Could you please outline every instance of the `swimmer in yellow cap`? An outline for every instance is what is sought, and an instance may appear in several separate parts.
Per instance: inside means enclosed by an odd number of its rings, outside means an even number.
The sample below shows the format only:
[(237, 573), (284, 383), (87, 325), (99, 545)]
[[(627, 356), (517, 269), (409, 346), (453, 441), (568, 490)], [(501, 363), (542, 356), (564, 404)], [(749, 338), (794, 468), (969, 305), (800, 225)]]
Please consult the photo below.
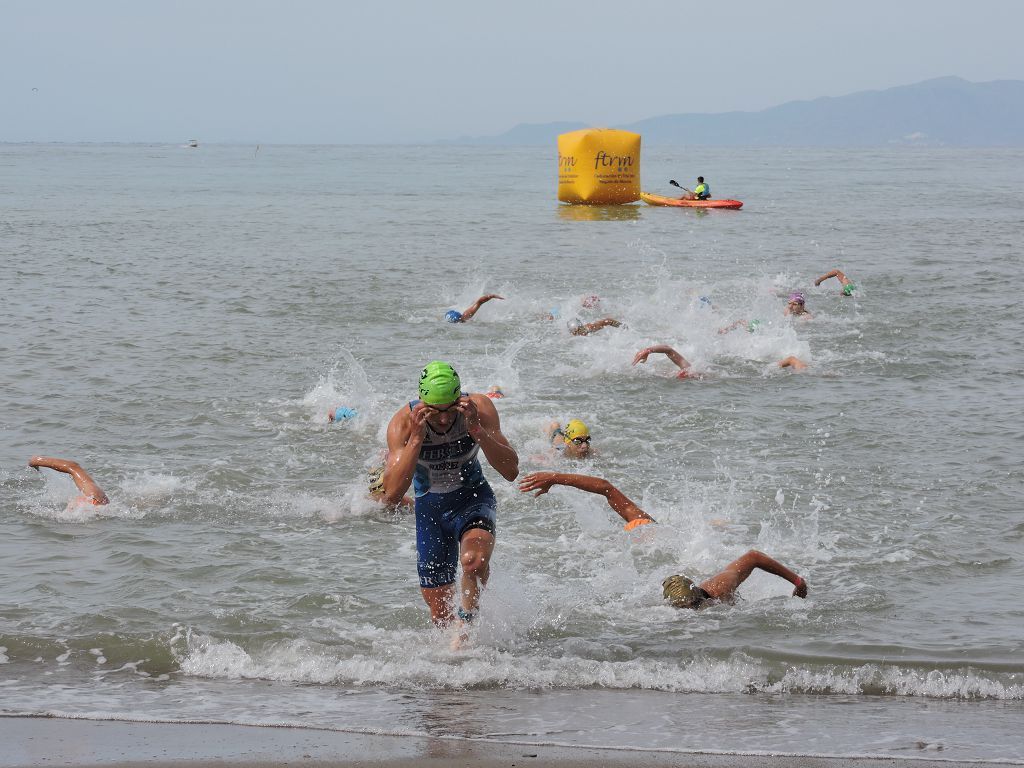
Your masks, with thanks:
[(579, 459), (587, 458), (591, 452), (591, 434), (586, 424), (578, 419), (572, 419), (563, 427), (556, 421), (551, 422), (548, 428), (548, 432), (553, 448), (566, 458)]
[(88, 504), (99, 506), (109, 504), (109, 499), (105, 493), (85, 470), (75, 461), (43, 456), (32, 456), (27, 465), (39, 471), (40, 467), (46, 467), (70, 475), (76, 486), (80, 495), (69, 502), (68, 508), (82, 504)]
[[(776, 560), (757, 550), (752, 550), (729, 563), (724, 570), (699, 584), (682, 575), (669, 576), (663, 582), (663, 595), (674, 607), (697, 609), (716, 602), (733, 602), (737, 589), (755, 569), (760, 569), (784, 579), (794, 585), (793, 596), (806, 598), (808, 591), (807, 583), (803, 578)], [(534, 492), (535, 497), (545, 494), (555, 485), (564, 485), (604, 496), (610, 505), (626, 523), (626, 531), (655, 521), (613, 485), (605, 479), (581, 475), (549, 472), (537, 472), (520, 479), (519, 487), (522, 492)]]

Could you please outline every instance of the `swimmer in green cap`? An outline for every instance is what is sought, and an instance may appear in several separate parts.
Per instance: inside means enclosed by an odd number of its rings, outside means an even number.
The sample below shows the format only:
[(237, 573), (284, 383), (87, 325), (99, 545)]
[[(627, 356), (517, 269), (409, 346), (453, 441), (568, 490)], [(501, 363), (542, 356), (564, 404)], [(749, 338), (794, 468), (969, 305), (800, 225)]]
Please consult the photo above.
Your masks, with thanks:
[(764, 325), (764, 321), (757, 319), (750, 320), (740, 319), (727, 326), (718, 329), (718, 334), (721, 335), (728, 333), (742, 326), (745, 326), (748, 333), (755, 333)]
[[(494, 544), (496, 499), (485, 477), (478, 456), (481, 451), (490, 465), (505, 479), (512, 482), (518, 475), (518, 455), (501, 431), (499, 415), (493, 402), (484, 395), (463, 393), (457, 371), (447, 362), (434, 361), (427, 364), (419, 378), (419, 398), (399, 408), (386, 430), (389, 454), (383, 478), (383, 502), (394, 506), (399, 503), (410, 485), (414, 485), (419, 580), (422, 594), (435, 624), (443, 627), (458, 622), (460, 627), (471, 623), (477, 614), (481, 590), (487, 583)], [(454, 584), (460, 562), (462, 571), (457, 603)], [(466, 636), (461, 629), (452, 646), (460, 646)]]
[[(663, 582), (663, 595), (674, 607), (697, 609), (716, 602), (733, 602), (738, 588), (756, 568), (785, 579), (794, 585), (793, 595), (804, 599), (808, 594), (807, 581), (776, 560), (757, 550), (751, 550), (726, 566), (724, 570), (699, 584), (682, 575), (669, 576)], [(533, 492), (535, 497), (545, 494), (555, 485), (564, 485), (605, 497), (612, 508), (626, 522), (625, 531), (655, 521), (613, 485), (602, 478), (566, 473), (538, 472), (525, 476), (519, 483), (521, 492)]]
[(819, 286), (824, 281), (834, 277), (838, 279), (841, 285), (840, 290), (841, 295), (847, 297), (853, 296), (857, 289), (856, 285), (852, 283), (842, 271), (838, 269), (833, 270), (821, 276), (814, 281), (815, 286)]

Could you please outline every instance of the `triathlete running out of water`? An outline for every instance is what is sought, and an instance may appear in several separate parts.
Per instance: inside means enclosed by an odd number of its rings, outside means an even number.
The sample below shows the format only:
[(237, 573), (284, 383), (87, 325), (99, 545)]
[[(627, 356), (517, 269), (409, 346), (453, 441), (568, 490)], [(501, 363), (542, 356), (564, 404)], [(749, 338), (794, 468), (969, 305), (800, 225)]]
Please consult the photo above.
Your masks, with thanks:
[[(805, 598), (808, 591), (806, 581), (794, 572), (762, 552), (751, 550), (726, 566), (724, 570), (699, 584), (682, 575), (669, 576), (663, 582), (663, 595), (674, 607), (697, 609), (715, 602), (732, 602), (739, 586), (758, 568), (787, 580), (794, 585), (793, 596)], [(610, 505), (626, 523), (626, 530), (655, 521), (613, 485), (602, 478), (567, 473), (539, 472), (524, 476), (519, 485), (521, 492), (534, 492), (535, 497), (545, 494), (555, 485), (563, 485), (604, 496)]]
[(593, 333), (606, 327), (621, 327), (622, 323), (614, 318), (609, 317), (587, 323), (583, 323), (578, 317), (568, 322), (567, 326), (570, 333), (574, 336), (585, 336)]
[(853, 296), (858, 287), (849, 280), (845, 274), (840, 269), (834, 269), (829, 272), (816, 279), (814, 282), (815, 286), (819, 286), (824, 281), (834, 277), (838, 279), (840, 283), (840, 294), (847, 297)]
[(70, 501), (68, 505), (70, 507), (80, 504), (105, 505), (109, 503), (108, 497), (87, 472), (76, 461), (44, 456), (33, 456), (27, 464), (38, 471), (41, 466), (70, 475), (76, 486), (80, 495)]
[(570, 419), (563, 428), (558, 421), (552, 421), (548, 426), (547, 432), (553, 448), (563, 457), (573, 459), (585, 459), (591, 454), (591, 432), (585, 423), (578, 419)]
[(468, 322), (477, 312), (483, 304), (494, 299), (504, 300), (504, 297), (496, 294), (485, 294), (477, 299), (475, 302), (462, 312), (453, 309), (449, 310), (445, 313), (445, 321), (452, 323), (461, 323)]
[(631, 364), (634, 365), (646, 363), (650, 354), (661, 353), (670, 359), (680, 370), (675, 374), (675, 378), (681, 379), (694, 378), (700, 378), (692, 372), (690, 363), (677, 351), (669, 345), (654, 345), (645, 348), (636, 353)]
[[(457, 617), (463, 625), (471, 623), (477, 613), (481, 589), (486, 585), (494, 543), (496, 502), (477, 457), (481, 449), (489, 464), (510, 482), (518, 476), (518, 455), (502, 433), (498, 413), (492, 401), (482, 394), (463, 394), (458, 373), (447, 362), (433, 361), (423, 369), (419, 382), (419, 399), (410, 402), (393, 416), (387, 430), (389, 456), (384, 477), (383, 502), (398, 505), (411, 483), (415, 489), (415, 502), (418, 569), (421, 592), (436, 626), (449, 626)], [(455, 616), (452, 611), (454, 585), (460, 561), (462, 565), (461, 587)]]

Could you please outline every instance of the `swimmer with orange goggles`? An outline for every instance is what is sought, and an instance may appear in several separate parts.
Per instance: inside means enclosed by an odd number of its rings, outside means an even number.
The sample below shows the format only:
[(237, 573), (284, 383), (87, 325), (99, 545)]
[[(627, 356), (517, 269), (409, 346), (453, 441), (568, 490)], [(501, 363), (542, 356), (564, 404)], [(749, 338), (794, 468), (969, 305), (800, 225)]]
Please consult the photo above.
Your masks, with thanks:
[(656, 522), (652, 518), (608, 481), (597, 477), (578, 474), (550, 472), (545, 471), (530, 474), (520, 479), (519, 486), (521, 492), (534, 492), (534, 496), (545, 495), (554, 485), (563, 485), (604, 496), (613, 510), (625, 521), (625, 530), (629, 531), (646, 524)]

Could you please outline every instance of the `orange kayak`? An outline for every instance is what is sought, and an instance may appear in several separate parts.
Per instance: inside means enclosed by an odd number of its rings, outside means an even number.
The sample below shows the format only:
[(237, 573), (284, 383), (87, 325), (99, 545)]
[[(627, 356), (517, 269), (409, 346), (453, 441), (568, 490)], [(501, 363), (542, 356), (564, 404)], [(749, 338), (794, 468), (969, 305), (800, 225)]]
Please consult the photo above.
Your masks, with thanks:
[(663, 206), (697, 208), (709, 208), (740, 209), (743, 205), (742, 201), (725, 199), (691, 200), (685, 200), (642, 192), (639, 197), (646, 203), (653, 206)]

